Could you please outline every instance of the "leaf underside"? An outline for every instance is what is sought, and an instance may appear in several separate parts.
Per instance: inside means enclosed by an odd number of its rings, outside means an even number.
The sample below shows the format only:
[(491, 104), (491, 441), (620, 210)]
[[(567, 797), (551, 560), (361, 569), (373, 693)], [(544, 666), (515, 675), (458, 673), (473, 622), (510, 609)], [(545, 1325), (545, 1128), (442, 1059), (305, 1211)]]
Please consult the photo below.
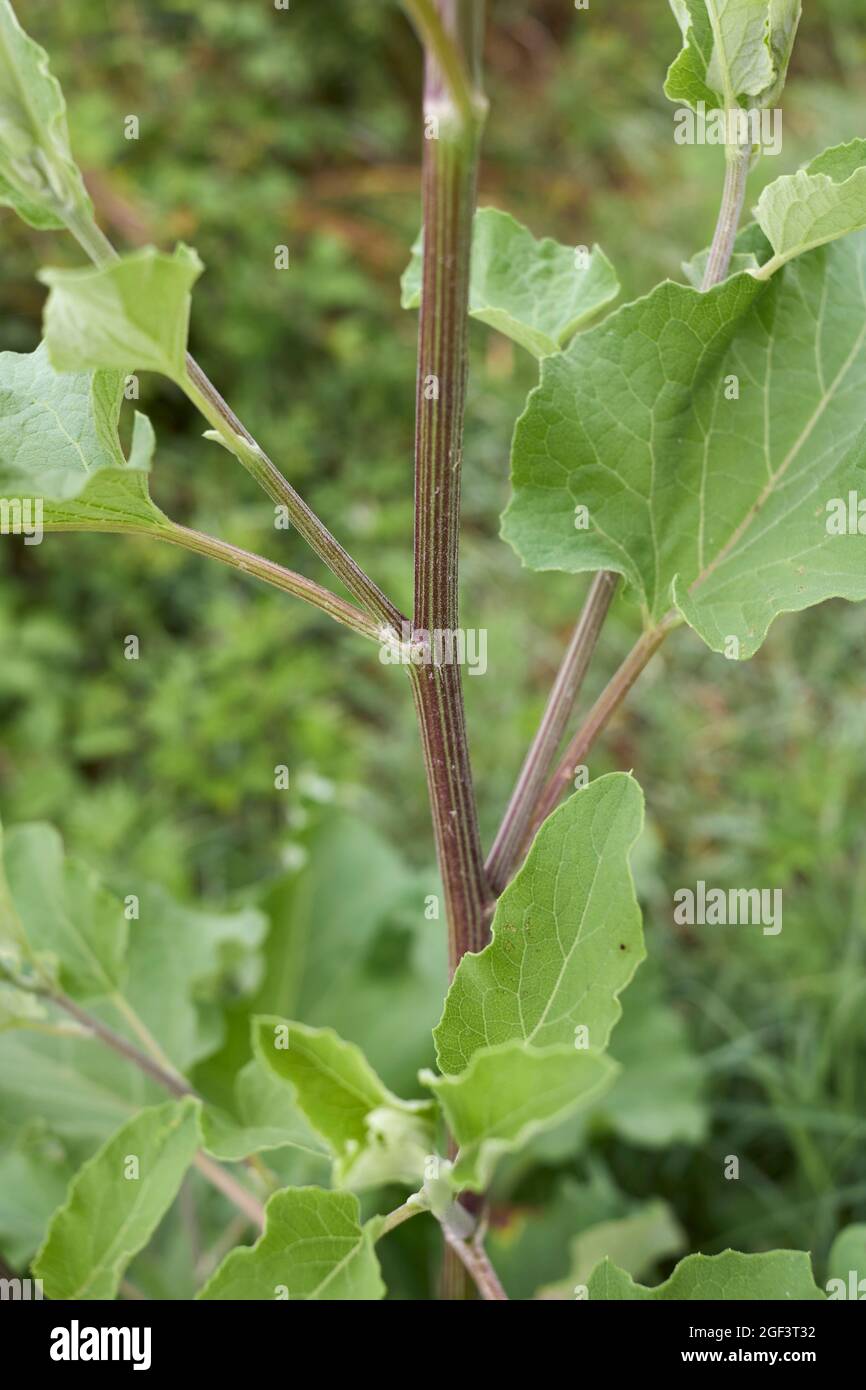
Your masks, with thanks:
[[(860, 233), (791, 262), (764, 285), (748, 274), (737, 275), (706, 294), (666, 282), (542, 364), (541, 380), (516, 427), (512, 459), (513, 497), (503, 521), (503, 533), (530, 568), (578, 572), (608, 568), (624, 575), (651, 627), (674, 606), (712, 649), (745, 658), (758, 650), (774, 617), (835, 597), (866, 598), (866, 556), (862, 536), (827, 534), (826, 504), (866, 485), (866, 434), (860, 435), (866, 375), (866, 236)], [(576, 507), (587, 507), (588, 526), (578, 530)]]

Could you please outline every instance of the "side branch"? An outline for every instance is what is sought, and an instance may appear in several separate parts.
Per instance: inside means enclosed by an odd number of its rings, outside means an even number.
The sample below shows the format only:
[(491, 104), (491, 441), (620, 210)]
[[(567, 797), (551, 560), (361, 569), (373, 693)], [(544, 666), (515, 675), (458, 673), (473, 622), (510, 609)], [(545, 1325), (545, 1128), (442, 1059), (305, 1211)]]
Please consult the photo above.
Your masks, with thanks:
[(661, 646), (669, 633), (682, 622), (680, 614), (671, 612), (658, 626), (647, 631), (637, 641), (591, 709), (585, 721), (571, 742), (533, 810), (524, 844), (525, 848), (546, 818), (552, 813), (575, 774), (576, 769), (583, 764), (596, 739), (624, 700), (641, 673)]
[(103, 522), (44, 523), (45, 532), (74, 532), (96, 534), (130, 534), (170, 544), (214, 559), (306, 602), (337, 622), (364, 637), (377, 642), (382, 640), (382, 626), (360, 609), (313, 581), (257, 554), (243, 549), (221, 539), (183, 526), (166, 519), (166, 524), (153, 526)]
[[(187, 353), (185, 389), (188, 395), (227, 446), (276, 504), (285, 506), (289, 519), (314, 552), (343, 584), (361, 606), (379, 624), (400, 630), (405, 617), (345, 550), (261, 448), (192, 356)], [(89, 221), (71, 218), (67, 226), (85, 252), (98, 267), (118, 259), (116, 250), (101, 230)]]
[(580, 618), (560, 667), (537, 732), (525, 760), (486, 864), (490, 888), (498, 895), (504, 890), (520, 863), (520, 857), (534, 809), (542, 793), (582, 685), (620, 577), (613, 572), (601, 571), (594, 578)]
[(155, 538), (210, 557), (307, 602), (346, 627), (373, 641), (380, 641), (381, 627), (374, 619), (322, 586), (257, 554), (242, 549), (222, 540), (183, 526), (173, 525), (170, 530), (153, 533)]
[(452, 104), (464, 125), (471, 126), (486, 109), (486, 102), (474, 82), (474, 76), (469, 71), (461, 45), (443, 21), (435, 0), (403, 0), (403, 5), (414, 24), (426, 54), (434, 58), (444, 78)]

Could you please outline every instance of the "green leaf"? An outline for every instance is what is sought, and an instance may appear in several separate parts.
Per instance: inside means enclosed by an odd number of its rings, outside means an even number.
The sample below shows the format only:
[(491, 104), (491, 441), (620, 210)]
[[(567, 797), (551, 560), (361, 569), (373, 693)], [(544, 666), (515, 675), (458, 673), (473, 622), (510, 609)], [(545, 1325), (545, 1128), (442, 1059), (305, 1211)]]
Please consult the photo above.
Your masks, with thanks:
[(801, 0), (671, 0), (671, 7), (683, 33), (683, 48), (668, 71), (664, 92), (673, 101), (684, 102), (696, 109), (701, 101), (711, 110), (742, 107), (763, 108), (775, 105), (783, 89), (801, 11)]
[(636, 1279), (652, 1272), (659, 1261), (674, 1255), (682, 1249), (687, 1239), (670, 1206), (665, 1202), (657, 1200), (645, 1204), (625, 1217), (597, 1223), (573, 1238), (570, 1248), (571, 1260), (569, 1276), (539, 1289), (538, 1297), (549, 1300), (565, 1300), (575, 1298), (575, 1287), (587, 1285), (591, 1275), (602, 1260), (608, 1259), (629, 1276)]
[(235, 1250), (226, 1259), (199, 1294), (199, 1299), (239, 1301), (273, 1300), (374, 1301), (383, 1298), (385, 1291), (374, 1249), (378, 1223), (359, 1224), (359, 1201), (353, 1194), (310, 1188), (288, 1189), (274, 1194), (267, 1203), (265, 1233), (252, 1248)]
[(0, 980), (0, 1033), (10, 1029), (32, 1028), (38, 1031), (44, 1028), (47, 1022), (47, 1012), (37, 996)]
[[(31, 1031), (9, 1031), (0, 1036), (0, 1107), (6, 1123), (23, 1125), (41, 1118), (50, 1125), (51, 1132), (67, 1141), (94, 1147), (144, 1105), (155, 1103), (164, 1093), (130, 1063), (91, 1038), (45, 1036)], [(88, 1009), (116, 1027), (118, 1021), (114, 1012), (93, 1004)]]
[(62, 374), (52, 368), (45, 343), (31, 353), (0, 352), (0, 488), (5, 494), (18, 493), (60, 501), (78, 496), (97, 472), (126, 466), (116, 434), (123, 384), (119, 373), (78, 371)]
[(783, 1300), (815, 1301), (825, 1298), (814, 1282), (809, 1256), (805, 1253), (782, 1250), (759, 1254), (743, 1254), (729, 1250), (715, 1256), (690, 1255), (679, 1263), (668, 1280), (652, 1289), (636, 1284), (631, 1277), (608, 1260), (603, 1261), (592, 1274), (588, 1287), (590, 1300), (640, 1301), (652, 1300), (667, 1301), (744, 1301)]
[(829, 1253), (827, 1271), (827, 1295), (831, 1300), (854, 1299), (861, 1301), (866, 1293), (866, 1224), (853, 1224), (842, 1230), (836, 1237)]
[(617, 772), (598, 779), (576, 793), (546, 821), (539, 832), (522, 869), (500, 898), (494, 918), (491, 943), (478, 955), (466, 955), (456, 971), (435, 1036), (440, 1068), (450, 1074), (466, 1068), (477, 1049), (516, 1039), (541, 1047), (564, 1042), (574, 1047), (579, 1026), (587, 1029), (586, 1045), (601, 1052), (621, 1012), (618, 999), (644, 955), (640, 915), (628, 866), (628, 854), (641, 829), (644, 798), (633, 778)]
[[(541, 379), (516, 427), (512, 459), (514, 494), (502, 531), (529, 567), (577, 572), (609, 568), (626, 576), (650, 629), (675, 607), (713, 650), (744, 658), (758, 650), (774, 617), (835, 597), (866, 598), (866, 573), (861, 536), (827, 534), (827, 503), (866, 485), (866, 438), (857, 446), (866, 381), (866, 239), (861, 233), (790, 263), (766, 285), (741, 274), (705, 294), (666, 282), (542, 364)], [(587, 508), (587, 529), (575, 529), (576, 505)]]
[(96, 874), (78, 862), (65, 857), (62, 840), (56, 830), (47, 825), (35, 824), (11, 828), (5, 835), (3, 850), (6, 877), (18, 916), (34, 954), (54, 959), (61, 988), (81, 999), (110, 994), (119, 989), (124, 971), (128, 927), (120, 903), (105, 890)]
[[(597, 245), (589, 255), (584, 248), (567, 247), (547, 237), (537, 241), (527, 229), (508, 214), (492, 208), (478, 209), (474, 219), (469, 304), (469, 315), (494, 328), (540, 358), (557, 351), (620, 292), (614, 268)], [(412, 258), (401, 282), (403, 308), (417, 308), (421, 300), (422, 242), (420, 237), (413, 248)]]
[(201, 1123), (204, 1147), (217, 1158), (229, 1161), (237, 1161), (255, 1153), (289, 1147), (303, 1150), (327, 1160), (328, 1155), (300, 1114), (288, 1087), (258, 1060), (253, 1060), (238, 1073), (235, 1086), (236, 1100), (234, 1114), (206, 1105), (203, 1111)]
[(27, 1267), (41, 1244), (52, 1213), (63, 1203), (73, 1171), (55, 1141), (44, 1142), (29, 1134), (0, 1155), (0, 1247), (13, 1268)]
[(53, 1217), (44, 1243), (33, 1265), (34, 1274), (43, 1280), (49, 1299), (113, 1299), (128, 1263), (147, 1243), (175, 1196), (198, 1146), (198, 1102), (190, 1097), (145, 1110), (121, 1128), (75, 1175), (65, 1204)]
[[(304, 866), (273, 881), (257, 902), (270, 920), (263, 985), (254, 1003), (254, 1012), (282, 1014), (315, 1026), (332, 1026), (342, 1037), (359, 1045), (375, 1070), (396, 1094), (410, 1094), (419, 1068), (432, 1062), (431, 1031), (441, 1012), (442, 981), (447, 978), (447, 943), (441, 920), (426, 920), (425, 905), (431, 895), (442, 896), (437, 872), (414, 873), (372, 827), (356, 815), (327, 812), (324, 821), (304, 835), (299, 845), (306, 857)], [(346, 882), (352, 882), (352, 894), (344, 892)]]
[(592, 1103), (616, 1075), (616, 1065), (599, 1053), (564, 1045), (536, 1048), (521, 1040), (513, 1039), (500, 1045), (476, 1050), (466, 1070), (457, 1075), (438, 1077), (427, 1071), (421, 1077), (434, 1093), (443, 1108), (451, 1131), (460, 1146), (453, 1172), (454, 1186), (483, 1191), (489, 1183), (497, 1160), (505, 1153), (518, 1149), (536, 1134), (557, 1123), (578, 1108)]
[(263, 915), (251, 907), (232, 912), (181, 905), (162, 889), (143, 884), (139, 891), (139, 919), (131, 925), (125, 998), (176, 1066), (184, 1073), (219, 1047), (225, 1031), (220, 1002), (229, 985), (234, 996), (248, 995), (253, 987), (266, 925)]
[(169, 531), (172, 524), (150, 498), (146, 473), (135, 470), (131, 461), (129, 466), (119, 469), (109, 469), (96, 474), (78, 497), (65, 502), (45, 503), (43, 510), (43, 526), (45, 531), (87, 530), (147, 533), (152, 535), (161, 531)]
[(9, 0), (0, 0), (0, 203), (10, 206), (27, 222), (38, 229), (59, 228), (78, 217), (92, 220), (92, 207), (79, 170), (72, 157), (66, 119), (66, 107), (60, 86), (49, 70), (47, 53), (21, 29)]
[(127, 373), (139, 370), (155, 370), (181, 383), (184, 379), (192, 287), (204, 269), (196, 251), (180, 243), (171, 256), (148, 247), (97, 269), (68, 270), (46, 269), (38, 276), (51, 290), (45, 307), (44, 330), (51, 362), (57, 371), (79, 371), (83, 368), (112, 369)]
[(332, 1029), (318, 1029), (272, 1017), (258, 1017), (253, 1024), (254, 1051), (272, 1073), (295, 1088), (297, 1103), (314, 1130), (327, 1142), (335, 1157), (334, 1177), (338, 1185), (361, 1188), (395, 1181), (417, 1186), (423, 1175), (425, 1159), (433, 1147), (432, 1106), (427, 1101), (406, 1102), (393, 1095), (382, 1083), (358, 1047), (339, 1038)]
[[(132, 884), (138, 917), (127, 923), (120, 901), (108, 897), (89, 872), (71, 861), (58, 866), (56, 833), (43, 826), (7, 832), (13, 843), (13, 884), (23, 881), (21, 910), (38, 946), (42, 971), (54, 964), (67, 988), (88, 997), (88, 1011), (140, 1046), (142, 1025), (182, 1073), (221, 1047), (225, 1030), (222, 1002), (229, 987), (238, 1003), (255, 988), (265, 920), (254, 908), (232, 913), (182, 907), (161, 890)], [(0, 1037), (0, 1111), (10, 1124), (46, 1116), (55, 1132), (70, 1140), (97, 1143), (139, 1108), (153, 1102), (159, 1092), (143, 1074), (92, 1037), (44, 1037), (28, 1032), (24, 1037), (9, 1032)], [(45, 855), (44, 882), (31, 872), (43, 846)], [(119, 952), (117, 925), (129, 939), (124, 957)]]
[(30, 964), (32, 960), (32, 952), (14, 902), (5, 869), (5, 855), (6, 839), (2, 821), (0, 821), (0, 967), (5, 972), (18, 975), (26, 964)]
[(136, 410), (128, 463), (120, 467), (105, 468), (93, 474), (80, 494), (64, 502), (46, 502), (43, 511), (43, 524), (46, 531), (62, 531), (66, 530), (131, 531), (150, 534), (172, 530), (172, 524), (150, 498), (147, 474), (151, 466), (156, 441), (153, 426), (148, 418)]
[(145, 416), (136, 412), (129, 462), (125, 461), (118, 438), (118, 424), (123, 395), (123, 376), (113, 371), (81, 372), (56, 372), (50, 363), (44, 343), (33, 354), (0, 353), (0, 495), (38, 499), (44, 530), (81, 528), (155, 530), (171, 525), (149, 498), (147, 478), (154, 447), (153, 428)]
[[(575, 1234), (601, 1221), (611, 1220), (628, 1214), (629, 1204), (595, 1156), (588, 1155), (585, 1180), (577, 1181), (572, 1175), (555, 1175), (548, 1164), (547, 1180), (527, 1194), (528, 1200), (515, 1195), (509, 1181), (509, 1163), (504, 1162), (491, 1197), (491, 1209), (495, 1214), (487, 1234), (486, 1245), (491, 1261), (510, 1298), (522, 1301), (532, 1299), (540, 1287), (557, 1283), (568, 1266), (570, 1245)], [(526, 1171), (523, 1152), (513, 1158), (518, 1184)], [(530, 1152), (534, 1151), (537, 1140), (530, 1145)], [(573, 1163), (574, 1151), (567, 1156)]]
[(866, 140), (854, 140), (848, 144), (831, 148), (795, 174), (781, 177), (764, 188), (755, 210), (755, 218), (776, 254), (755, 274), (761, 279), (768, 278), (790, 259), (866, 227)]

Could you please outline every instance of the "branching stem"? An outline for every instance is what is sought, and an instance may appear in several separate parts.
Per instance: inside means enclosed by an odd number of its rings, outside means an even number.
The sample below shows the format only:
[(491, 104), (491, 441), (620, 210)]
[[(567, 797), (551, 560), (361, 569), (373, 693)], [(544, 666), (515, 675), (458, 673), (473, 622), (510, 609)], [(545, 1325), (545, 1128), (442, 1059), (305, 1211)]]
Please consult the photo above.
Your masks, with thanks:
[(556, 807), (565, 790), (572, 782), (578, 768), (582, 766), (595, 741), (626, 697), (637, 679), (672, 630), (682, 622), (680, 615), (672, 612), (656, 627), (649, 629), (642, 634), (594, 704), (586, 719), (572, 740), (534, 808), (530, 818), (524, 847), (526, 847), (540, 826)]
[(349, 629), (373, 641), (380, 641), (381, 626), (370, 616), (322, 586), (257, 554), (242, 549), (222, 540), (192, 529), (174, 524), (170, 530), (153, 533), (155, 538), (210, 557), (306, 601)]
[[(400, 630), (404, 615), (382, 592), (345, 550), (261, 448), (192, 356), (186, 355), (186, 379), (182, 384), (186, 393), (227, 446), (275, 503), (285, 507), (288, 518), (313, 551), (343, 584), (365, 611), (379, 624)], [(73, 219), (68, 222), (69, 229), (96, 266), (104, 266), (117, 259), (117, 251), (93, 221)]]
[(525, 760), (486, 864), (487, 875), (492, 891), (497, 895), (504, 890), (518, 866), (534, 808), (542, 793), (582, 685), (619, 580), (618, 574), (602, 570), (594, 578), (580, 618), (559, 669), (537, 732)]

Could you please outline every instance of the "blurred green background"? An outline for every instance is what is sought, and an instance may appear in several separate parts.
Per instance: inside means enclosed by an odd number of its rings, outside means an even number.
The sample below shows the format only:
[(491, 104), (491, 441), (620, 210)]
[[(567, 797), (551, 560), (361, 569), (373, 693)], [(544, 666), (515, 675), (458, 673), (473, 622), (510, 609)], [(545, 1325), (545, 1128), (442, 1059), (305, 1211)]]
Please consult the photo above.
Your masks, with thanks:
[[(634, 1053), (636, 1122), (601, 1116), (590, 1134), (566, 1135), (504, 1173), (495, 1216), (500, 1259), (530, 1286), (562, 1273), (565, 1236), (653, 1195), (667, 1198), (688, 1233), (688, 1248), (799, 1246), (823, 1258), (837, 1228), (866, 1214), (866, 1049), (863, 611), (838, 603), (777, 623), (759, 657), (742, 666), (711, 655), (686, 631), (674, 635), (593, 757), (591, 774), (632, 767), (647, 793), (648, 823), (636, 866), (651, 958), (621, 1054)], [(74, 146), (104, 226), (118, 245), (193, 243), (208, 268), (194, 296), (192, 350), (280, 466), (358, 559), (405, 609), (410, 600), (415, 317), (400, 311), (398, 281), (419, 223), (420, 63), (415, 37), (394, 3), (297, 0), (283, 13), (266, 0), (64, 0), (18, 0), (21, 23), (48, 49), (67, 96)], [(330, 886), (345, 915), (371, 916), (371, 974), (384, 980), (406, 942), (442, 929), (421, 919), (433, 848), (407, 682), (363, 643), (308, 610), (210, 563), (146, 542), (77, 535), (0, 548), (0, 803), (6, 823), (45, 818), (117, 887), (149, 877), (188, 902), (227, 904), (305, 860), (315, 836), (362, 825), (406, 875), (401, 899), (371, 908), (376, 876), (347, 873)], [(677, 147), (662, 81), (679, 36), (666, 0), (608, 0), (577, 13), (566, 0), (491, 0), (487, 57), (490, 113), (479, 198), (570, 244), (601, 242), (630, 297), (643, 293), (711, 239), (724, 159), (719, 149)], [(464, 490), (463, 625), (488, 629), (489, 674), (465, 682), (484, 837), (489, 843), (586, 589), (582, 579), (526, 573), (496, 534), (508, 490), (509, 439), (536, 365), (486, 329), (473, 324)], [(169, 383), (143, 377), (142, 401), (160, 440), (152, 493), (171, 516), (324, 578), (300, 540), (273, 528), (271, 506), (228, 454), (201, 439), (202, 423)], [(783, 153), (755, 170), (749, 194), (826, 146), (862, 134), (866, 23), (860, 0), (808, 0), (785, 99)], [(28, 352), (37, 344), (43, 293), (34, 270), (81, 260), (69, 239), (33, 232), (3, 210), (2, 348)], [(782, 886), (785, 930), (774, 939), (747, 928), (698, 933), (672, 925), (671, 894), (700, 877), (717, 884)], [(418, 1009), (372, 991), (356, 999), (354, 1034), (363, 1043), (372, 1011), (392, 1013), (385, 1068), (411, 1073)], [(620, 602), (603, 636), (589, 697), (632, 642), (634, 615)], [(439, 974), (438, 944), (424, 939), (431, 990)], [(274, 765), (291, 768), (291, 791), (274, 792)], [(124, 660), (123, 637), (138, 634), (142, 659)], [(726, 1155), (740, 1157), (740, 1181), (721, 1179)], [(290, 270), (274, 271), (276, 245), (290, 247)], [(124, 119), (139, 117), (140, 139), (124, 139)]]

